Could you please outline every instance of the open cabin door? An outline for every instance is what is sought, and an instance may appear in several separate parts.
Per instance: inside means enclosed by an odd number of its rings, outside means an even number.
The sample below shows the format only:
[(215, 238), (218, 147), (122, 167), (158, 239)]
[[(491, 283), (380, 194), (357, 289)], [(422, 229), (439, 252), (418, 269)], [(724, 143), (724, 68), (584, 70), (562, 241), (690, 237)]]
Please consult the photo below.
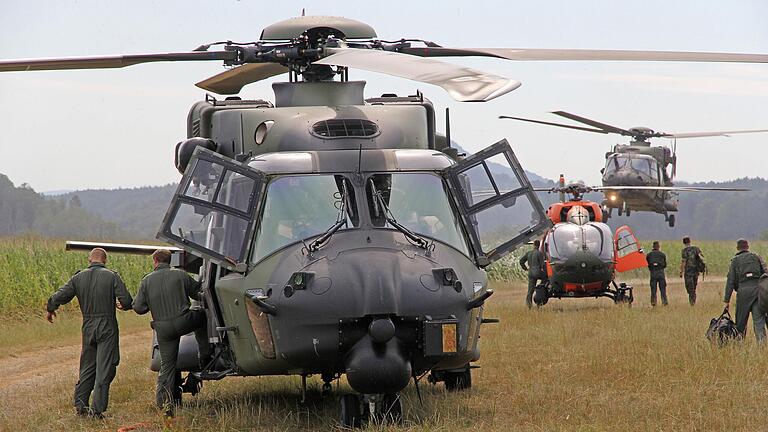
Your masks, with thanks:
[(542, 235), (551, 225), (525, 173), (507, 141), (503, 140), (445, 169), (444, 173), (462, 218), (469, 231), (477, 264), (483, 267), (501, 258), (516, 248), (533, 238)]
[(262, 195), (266, 177), (262, 172), (203, 148), (197, 148), (194, 153), (182, 178), (158, 233), (157, 237), (177, 246), (208, 259), (230, 270), (244, 271), (260, 196)]
[(621, 272), (647, 267), (647, 261), (637, 237), (633, 233), (627, 225), (617, 228), (614, 239), (616, 255), (615, 259), (616, 263), (615, 267), (616, 271)]

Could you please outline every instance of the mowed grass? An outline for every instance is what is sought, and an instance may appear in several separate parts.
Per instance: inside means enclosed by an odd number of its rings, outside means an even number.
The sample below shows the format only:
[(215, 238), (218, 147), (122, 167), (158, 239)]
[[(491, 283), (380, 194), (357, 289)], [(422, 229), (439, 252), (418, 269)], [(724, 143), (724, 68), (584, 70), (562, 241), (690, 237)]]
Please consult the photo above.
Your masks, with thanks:
[[(523, 299), (525, 287), (520, 283), (493, 282), (496, 293), (487, 303), (485, 316), (501, 318), (501, 323), (482, 326), (480, 369), (473, 370), (473, 388), (466, 392), (448, 394), (441, 385), (420, 384), (424, 403), (420, 405), (412, 383), (403, 393), (405, 417), (403, 425), (370, 425), (366, 430), (419, 431), (485, 430), (494, 431), (584, 431), (763, 430), (763, 394), (768, 382), (768, 348), (756, 346), (750, 324), (747, 340), (720, 349), (711, 345), (703, 338), (710, 319), (721, 312), (722, 277), (709, 279), (699, 289), (699, 303), (694, 307), (688, 306), (685, 291), (677, 278), (670, 277), (670, 306), (650, 309), (646, 282), (635, 282), (635, 302), (632, 307), (616, 306), (608, 299), (555, 299), (539, 310), (526, 310)], [(174, 422), (164, 425), (153, 405), (155, 374), (148, 370), (150, 344), (146, 318), (120, 312), (121, 335), (132, 344), (123, 343), (121, 363), (113, 385), (107, 421), (83, 420), (74, 416), (71, 406), (72, 387), (77, 379), (77, 357), (49, 359), (57, 364), (58, 374), (43, 381), (20, 386), (10, 395), (3, 394), (3, 408), (0, 412), (0, 430), (112, 430), (145, 423), (144, 430), (202, 431), (206, 430), (245, 431), (339, 430), (337, 395), (350, 390), (343, 380), (330, 398), (319, 397), (320, 379), (311, 377), (308, 402), (301, 405), (299, 377), (261, 377), (233, 378), (207, 383), (198, 397), (185, 396), (185, 403)], [(48, 348), (79, 343), (79, 311), (67, 308), (53, 326), (42, 320), (39, 305), (26, 314), (0, 320), (0, 361), (21, 352), (38, 352), (45, 357)], [(79, 266), (82, 253), (66, 253), (60, 250), (52, 255), (74, 255)], [(135, 343), (137, 332), (146, 332), (147, 342)], [(710, 263), (712, 254), (701, 244)], [(722, 245), (723, 251), (733, 247), (730, 243)]]

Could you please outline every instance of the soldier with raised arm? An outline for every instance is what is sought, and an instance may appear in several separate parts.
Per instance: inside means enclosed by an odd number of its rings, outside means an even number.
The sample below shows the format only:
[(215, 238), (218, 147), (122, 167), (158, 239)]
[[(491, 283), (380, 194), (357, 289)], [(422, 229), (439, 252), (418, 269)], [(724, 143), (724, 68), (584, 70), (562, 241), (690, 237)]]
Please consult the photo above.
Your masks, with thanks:
[(79, 379), (75, 387), (74, 404), (78, 415), (102, 418), (108, 404), (110, 385), (116, 374), (116, 368), (119, 363), (119, 333), (115, 310), (116, 306), (123, 310), (131, 309), (132, 299), (119, 274), (106, 268), (107, 254), (103, 248), (94, 248), (88, 255), (89, 266), (73, 275), (71, 279), (51, 296), (47, 303), (46, 319), (53, 324), (57, 308), (77, 297), (83, 318), (82, 333), (82, 347), (80, 359)]

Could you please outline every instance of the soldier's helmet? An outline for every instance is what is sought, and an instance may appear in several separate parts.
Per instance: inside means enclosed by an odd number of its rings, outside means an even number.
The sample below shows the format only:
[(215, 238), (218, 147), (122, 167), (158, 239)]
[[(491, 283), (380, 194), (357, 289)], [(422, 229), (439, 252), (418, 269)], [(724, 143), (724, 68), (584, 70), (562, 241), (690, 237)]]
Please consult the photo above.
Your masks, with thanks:
[(583, 225), (587, 223), (590, 219), (589, 213), (584, 207), (576, 205), (572, 207), (567, 213), (567, 221), (579, 225)]

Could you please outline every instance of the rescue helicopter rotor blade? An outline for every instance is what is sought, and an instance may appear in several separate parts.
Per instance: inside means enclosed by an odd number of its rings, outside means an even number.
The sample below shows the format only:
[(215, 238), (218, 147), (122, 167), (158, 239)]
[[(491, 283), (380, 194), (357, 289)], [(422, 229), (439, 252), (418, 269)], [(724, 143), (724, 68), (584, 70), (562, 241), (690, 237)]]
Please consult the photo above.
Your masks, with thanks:
[(540, 124), (548, 125), (566, 128), (579, 130), (598, 133), (604, 134), (608, 134), (609, 132), (603, 129), (595, 129), (557, 123), (523, 118), (510, 116), (501, 115), (498, 119), (509, 119)]
[(233, 61), (237, 59), (237, 51), (213, 51), (211, 52), (191, 52), (119, 55), (83, 57), (72, 57), (33, 59), (0, 60), (0, 72), (57, 70), (80, 69), (94, 69), (121, 68), (138, 64), (154, 62), (191, 61)]
[(661, 135), (661, 137), (668, 138), (696, 138), (701, 137), (724, 136), (730, 136), (731, 134), (754, 133), (761, 133), (768, 132), (768, 128), (763, 130), (746, 130), (724, 131), (702, 132), (680, 133), (666, 133)]
[(553, 111), (552, 113), (569, 119), (601, 129), (605, 131), (605, 133), (615, 133), (626, 136), (634, 136), (635, 134), (627, 130), (617, 127), (603, 123), (580, 116), (563, 111)]
[(312, 64), (331, 65), (355, 68), (396, 76), (439, 86), (448, 92), (455, 100), (463, 102), (481, 102), (488, 101), (505, 94), (519, 87), (520, 82), (470, 68), (396, 52), (371, 49), (326, 48), (332, 54)]
[(768, 54), (700, 52), (623, 50), (556, 49), (499, 48), (450, 48), (438, 46), (434, 47), (409, 47), (401, 48), (398, 52), (425, 57), (447, 57), (478, 56), (499, 58), (518, 61), (668, 61), (691, 62), (727, 62), (750, 63), (768, 63)]
[(237, 94), (245, 85), (278, 75), (289, 72), (288, 68), (279, 64), (273, 63), (249, 63), (228, 70), (208, 78), (195, 84), (198, 87), (219, 94)]

